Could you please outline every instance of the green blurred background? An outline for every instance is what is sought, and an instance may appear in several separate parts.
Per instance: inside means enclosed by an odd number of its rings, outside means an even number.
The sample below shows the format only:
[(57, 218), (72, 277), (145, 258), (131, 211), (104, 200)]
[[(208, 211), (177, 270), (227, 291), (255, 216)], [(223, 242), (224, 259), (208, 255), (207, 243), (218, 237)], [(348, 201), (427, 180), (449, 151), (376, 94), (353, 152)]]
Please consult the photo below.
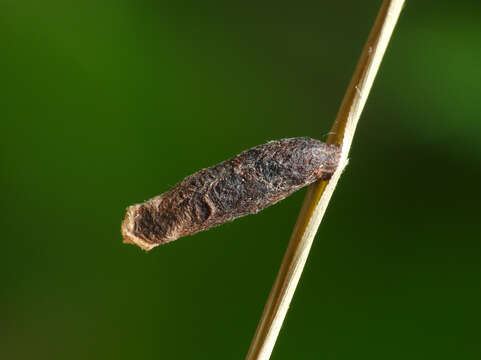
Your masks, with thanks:
[[(120, 224), (127, 206), (161, 193), (192, 172), (217, 163), (249, 147), (284, 137), (309, 136), (325, 140), (381, 1), (232, 2), (160, 2), (149, 0), (63, 1), (3, 0), (0, 4), (0, 218), (2, 246), (0, 272), (0, 359), (242, 359), (246, 353), (305, 195), (305, 189), (266, 211), (149, 251), (121, 243)], [(481, 239), (479, 206), (481, 175), (481, 2), (477, 1), (409, 1), (401, 17), (358, 128), (349, 165), (328, 209), (273, 355), (273, 359), (481, 359)]]

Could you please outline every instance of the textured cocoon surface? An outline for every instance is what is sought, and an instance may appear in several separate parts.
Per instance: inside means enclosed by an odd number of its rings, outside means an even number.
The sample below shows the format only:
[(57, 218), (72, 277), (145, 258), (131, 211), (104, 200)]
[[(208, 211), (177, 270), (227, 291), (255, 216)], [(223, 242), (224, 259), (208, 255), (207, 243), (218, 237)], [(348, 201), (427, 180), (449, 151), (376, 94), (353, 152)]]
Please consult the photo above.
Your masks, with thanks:
[(145, 202), (128, 207), (125, 219), (122, 224), (122, 234), (126, 243), (133, 243), (147, 250), (159, 245), (175, 240), (183, 236), (194, 234), (242, 216), (256, 213), (265, 208), (276, 203), (297, 190), (320, 179), (328, 180), (337, 167), (339, 156), (339, 148), (310, 138), (290, 138), (271, 142), (249, 149), (232, 158), (214, 166), (199, 171), (187, 177), (168, 191)]

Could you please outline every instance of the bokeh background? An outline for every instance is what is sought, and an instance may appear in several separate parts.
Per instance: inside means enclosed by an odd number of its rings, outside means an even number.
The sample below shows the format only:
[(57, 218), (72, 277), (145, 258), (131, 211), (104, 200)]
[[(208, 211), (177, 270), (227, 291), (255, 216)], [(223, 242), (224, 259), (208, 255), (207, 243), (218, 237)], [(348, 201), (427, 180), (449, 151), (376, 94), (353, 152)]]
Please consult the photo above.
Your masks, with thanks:
[[(2, 0), (0, 6), (0, 219), (2, 244), (0, 270), (0, 359), (242, 359), (245, 355), (275, 277), (304, 196), (305, 189), (266, 211), (149, 251), (121, 243), (120, 224), (127, 206), (161, 193), (195, 170), (217, 163), (249, 147), (284, 137), (309, 136), (325, 140), (381, 1), (231, 2), (160, 2), (149, 0), (64, 1)], [(273, 355), (273, 359), (481, 359), (481, 233), (480, 229), (481, 137), (481, 2), (477, 1), (408, 1), (396, 30), (358, 128), (349, 165), (328, 209)]]

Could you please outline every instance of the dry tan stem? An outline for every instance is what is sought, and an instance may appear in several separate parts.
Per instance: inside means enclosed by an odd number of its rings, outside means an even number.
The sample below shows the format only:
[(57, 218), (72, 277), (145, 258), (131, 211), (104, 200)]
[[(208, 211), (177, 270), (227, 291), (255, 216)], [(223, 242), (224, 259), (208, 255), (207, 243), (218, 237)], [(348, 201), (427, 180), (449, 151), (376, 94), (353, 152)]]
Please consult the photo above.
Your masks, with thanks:
[(315, 235), (340, 176), (348, 161), (348, 156), (356, 126), (364, 106), (380, 64), (401, 11), (405, 0), (385, 0), (382, 5), (362, 53), (351, 81), (348, 87), (327, 142), (340, 145), (342, 149), (339, 165), (331, 180), (317, 182), (309, 188), (275, 282), (267, 301), (261, 318), (247, 355), (246, 360), (265, 360), (269, 359), (297, 285), (303, 269)]

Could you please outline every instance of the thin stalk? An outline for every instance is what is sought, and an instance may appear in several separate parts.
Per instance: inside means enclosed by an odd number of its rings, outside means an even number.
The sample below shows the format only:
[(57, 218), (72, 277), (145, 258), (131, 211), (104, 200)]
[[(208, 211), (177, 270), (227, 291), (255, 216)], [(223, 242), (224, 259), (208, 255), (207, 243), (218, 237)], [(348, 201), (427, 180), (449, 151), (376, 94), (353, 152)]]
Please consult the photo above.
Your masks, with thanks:
[(341, 145), (341, 155), (337, 170), (329, 181), (321, 181), (311, 185), (308, 190), (279, 271), (276, 279), (267, 301), (261, 318), (245, 360), (268, 360), (271, 354), (309, 253), (314, 238), (333, 192), (344, 169), (348, 162), (348, 156), (357, 124), (384, 54), (404, 4), (404, 0), (384, 0), (364, 48), (328, 138), (327, 143)]

